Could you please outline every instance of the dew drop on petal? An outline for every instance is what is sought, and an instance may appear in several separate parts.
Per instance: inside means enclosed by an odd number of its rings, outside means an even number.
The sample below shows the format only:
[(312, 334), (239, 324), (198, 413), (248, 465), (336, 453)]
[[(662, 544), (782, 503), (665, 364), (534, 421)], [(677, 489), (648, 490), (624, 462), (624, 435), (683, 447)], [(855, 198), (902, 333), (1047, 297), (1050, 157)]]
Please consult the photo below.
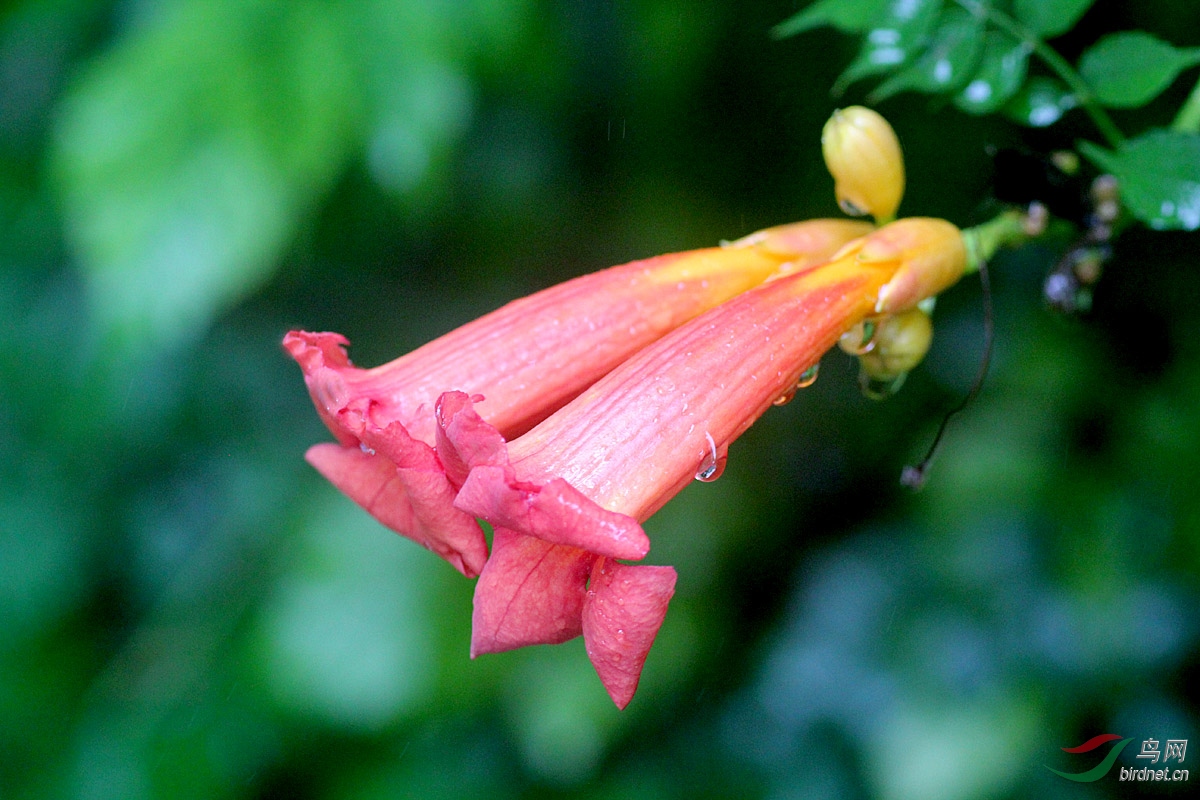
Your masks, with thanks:
[(360, 442), (360, 450), (364, 453), (368, 455), (376, 455), (376, 451), (372, 448), (368, 446), (365, 442)]
[(797, 387), (793, 387), (787, 390), (773, 401), (773, 406), (783, 406), (789, 403), (794, 397), (797, 391)]
[(858, 217), (859, 216), (864, 216), (868, 213), (866, 210), (859, 207), (854, 203), (848, 199), (842, 198), (844, 199), (839, 200), (839, 206), (843, 212), (850, 216)]
[(797, 381), (796, 388), (801, 389), (806, 388), (814, 384), (818, 377), (820, 364), (818, 362), (802, 372)]
[(718, 452), (715, 442), (710, 433), (706, 432), (705, 436), (709, 447), (709, 451), (704, 456), (695, 475), (695, 480), (703, 482), (711, 482), (717, 480), (723, 472), (727, 458)]
[(876, 344), (875, 339), (878, 328), (877, 320), (864, 320), (851, 328), (840, 337), (838, 344), (840, 349), (850, 355), (859, 356), (874, 350)]

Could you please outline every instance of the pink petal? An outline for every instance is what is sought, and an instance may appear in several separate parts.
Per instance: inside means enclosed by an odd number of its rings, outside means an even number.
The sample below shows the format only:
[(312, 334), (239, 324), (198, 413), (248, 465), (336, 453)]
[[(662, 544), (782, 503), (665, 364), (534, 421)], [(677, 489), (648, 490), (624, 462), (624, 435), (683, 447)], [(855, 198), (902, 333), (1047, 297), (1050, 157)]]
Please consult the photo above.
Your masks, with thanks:
[(551, 543), (571, 546), (611, 557), (637, 560), (643, 558), (649, 550), (649, 539), (637, 521), (626, 515), (605, 510), (561, 478), (554, 478), (542, 483), (518, 481), (511, 467), (481, 466), (473, 468), (455, 499), (456, 507), (490, 522)]
[(649, 550), (649, 540), (638, 522), (627, 515), (606, 510), (561, 478), (519, 480), (515, 471), (507, 464), (507, 449), (499, 433), (475, 413), (472, 401), (460, 392), (446, 392), (438, 401), (438, 455), (457, 476), (470, 469), (455, 498), (455, 506), (496, 526), (506, 528), (556, 544), (561, 544), (616, 558), (642, 559)]
[(504, 465), (508, 464), (506, 441), (497, 429), (483, 420), (474, 409), (472, 400), (464, 392), (450, 391), (440, 396), (436, 405), (437, 429), (435, 433), (439, 456), (451, 482), (460, 488), (472, 466), (481, 464)]
[(578, 549), (553, 544), (497, 527), (493, 541), (493, 552), (483, 569), (475, 588), (471, 650), (471, 658), (482, 654), (500, 652), (528, 645), (561, 643), (579, 635), (582, 631), (581, 620), (587, 576), (597, 556)]
[(318, 413), (332, 433), (345, 445), (356, 444), (355, 438), (338, 423), (337, 415), (350, 398), (350, 392), (342, 372), (353, 369), (343, 347), (350, 345), (346, 337), (336, 333), (313, 333), (302, 331), (292, 331), (284, 336), (283, 346), (302, 368), (306, 385)]
[(588, 655), (603, 684), (618, 708), (625, 709), (635, 693), (645, 660), (665, 617), (669, 602), (674, 593), (677, 575), (672, 567), (621, 564), (610, 559), (599, 559), (592, 568), (582, 615), (582, 628)]
[[(483, 533), (473, 518), (453, 507), (454, 491), (442, 472), (432, 448), (410, 439), (412, 446), (401, 468), (385, 456), (329, 443), (315, 445), (308, 450), (305, 457), (323, 476), (383, 524), (440, 555), (466, 576), (473, 577), (479, 574), (487, 559), (487, 545)], [(398, 437), (398, 432), (390, 425), (387, 432), (376, 439), (376, 444)], [(423, 454), (416, 450), (418, 446), (427, 452)]]

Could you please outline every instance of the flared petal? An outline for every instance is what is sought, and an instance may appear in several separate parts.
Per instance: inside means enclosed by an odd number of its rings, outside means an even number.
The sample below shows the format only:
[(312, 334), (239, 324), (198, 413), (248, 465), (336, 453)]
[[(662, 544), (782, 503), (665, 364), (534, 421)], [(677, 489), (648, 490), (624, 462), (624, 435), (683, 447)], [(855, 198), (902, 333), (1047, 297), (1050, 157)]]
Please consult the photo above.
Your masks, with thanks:
[(283, 347), (301, 367), (306, 385), (318, 414), (329, 429), (342, 444), (352, 446), (358, 444), (354, 435), (342, 428), (338, 420), (338, 415), (352, 397), (344, 374), (353, 368), (344, 349), (350, 342), (339, 333), (292, 331), (284, 336)]
[(625, 709), (635, 693), (645, 660), (665, 617), (669, 602), (674, 593), (677, 575), (673, 568), (664, 566), (626, 565), (606, 558), (596, 560), (591, 572), (582, 615), (582, 629), (588, 656), (607, 691), (618, 708)]
[[(488, 557), (486, 538), (474, 518), (453, 507), (454, 489), (449, 485), (432, 449), (415, 441), (414, 445), (428, 452), (424, 461), (414, 452), (402, 468), (382, 455), (329, 443), (314, 445), (306, 454), (306, 458), (325, 478), (383, 524), (441, 556), (467, 577), (478, 576)], [(393, 436), (403, 433), (392, 428), (388, 431)]]
[(580, 549), (557, 545), (502, 528), (495, 528), (493, 551), (476, 583), (472, 624), (471, 657), (537, 644), (557, 644), (574, 638), (582, 632), (582, 617), (587, 579), (597, 556)]
[(649, 541), (638, 521), (624, 514), (607, 510), (561, 478), (522, 480), (507, 462), (506, 448), (500, 434), (477, 415), (470, 399), (462, 392), (447, 392), (439, 401), (439, 451), (456, 474), (469, 467), (469, 472), (454, 501), (456, 507), (489, 523), (557, 544), (561, 544), (616, 558), (641, 559), (649, 551)]
[(473, 469), (456, 498), (456, 506), (491, 522), (552, 543), (568, 545), (615, 558), (642, 559), (649, 550), (649, 540), (638, 521), (626, 515), (605, 510), (560, 477), (541, 482), (518, 481), (511, 467), (484, 466)]

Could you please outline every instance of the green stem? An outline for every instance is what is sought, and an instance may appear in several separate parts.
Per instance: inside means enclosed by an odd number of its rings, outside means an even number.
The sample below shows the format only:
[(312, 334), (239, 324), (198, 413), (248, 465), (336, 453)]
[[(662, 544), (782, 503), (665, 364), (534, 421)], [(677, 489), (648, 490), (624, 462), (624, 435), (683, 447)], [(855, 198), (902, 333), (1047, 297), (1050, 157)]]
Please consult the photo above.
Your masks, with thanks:
[(1200, 133), (1200, 79), (1196, 85), (1175, 118), (1171, 126), (1171, 130), (1182, 133)]
[(981, 14), (998, 27), (1028, 45), (1073, 92), (1078, 102), (1088, 114), (1111, 147), (1118, 148), (1124, 143), (1124, 136), (1103, 108), (1096, 103), (1091, 88), (1065, 59), (1033, 32), (1003, 12), (971, 0), (956, 0), (959, 4), (972, 13)]
[(1001, 246), (1017, 246), (1031, 237), (1025, 226), (1025, 215), (1019, 211), (1009, 210), (982, 224), (962, 231), (962, 235), (967, 252), (967, 265), (965, 273), (969, 274), (979, 271), (982, 264), (989, 260)]

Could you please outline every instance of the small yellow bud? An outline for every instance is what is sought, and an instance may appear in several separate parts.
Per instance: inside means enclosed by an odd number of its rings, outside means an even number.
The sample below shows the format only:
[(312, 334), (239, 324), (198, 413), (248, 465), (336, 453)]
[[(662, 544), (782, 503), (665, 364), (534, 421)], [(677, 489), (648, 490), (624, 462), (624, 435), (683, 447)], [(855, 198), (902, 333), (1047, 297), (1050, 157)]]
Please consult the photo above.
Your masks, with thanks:
[(875, 111), (861, 106), (853, 106), (834, 112), (822, 131), (822, 150), (827, 167), (835, 181), (835, 193), (840, 207), (851, 216), (873, 215), (877, 221), (884, 222), (894, 219), (905, 189), (905, 176), (903, 158), (897, 137), (888, 122)]
[(933, 332), (932, 322), (928, 314), (917, 307), (901, 314), (885, 317), (876, 321), (870, 349), (860, 354), (860, 382), (868, 396), (879, 399), (897, 391), (909, 372), (921, 362), (930, 348)]

